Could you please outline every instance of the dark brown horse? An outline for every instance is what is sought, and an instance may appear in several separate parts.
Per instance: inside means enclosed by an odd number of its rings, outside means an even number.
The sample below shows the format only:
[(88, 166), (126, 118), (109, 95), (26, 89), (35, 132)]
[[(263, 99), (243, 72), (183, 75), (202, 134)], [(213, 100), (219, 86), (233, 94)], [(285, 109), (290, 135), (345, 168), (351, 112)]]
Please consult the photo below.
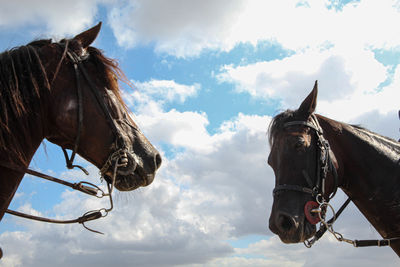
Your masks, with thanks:
[[(390, 245), (395, 252), (400, 256), (400, 182), (400, 143), (372, 132), (360, 127), (338, 122), (322, 116), (314, 114), (317, 101), (317, 82), (313, 90), (296, 111), (288, 110), (276, 116), (270, 124), (269, 133), (271, 149), (268, 162), (275, 172), (276, 184), (274, 191), (274, 200), (269, 222), (269, 226), (272, 232), (278, 235), (283, 242), (288, 243), (306, 242), (316, 234), (316, 224), (321, 218), (326, 222), (324, 215), (329, 201), (339, 187), (344, 191), (385, 240), (374, 243), (378, 245)], [(334, 232), (339, 241), (347, 241), (355, 246), (359, 243), (350, 240), (346, 240), (340, 235)], [(321, 211), (317, 203), (324, 203)]]
[(125, 78), (114, 60), (105, 57), (100, 50), (90, 46), (100, 32), (101, 22), (98, 25), (72, 38), (56, 42), (49, 40), (40, 40), (32, 42), (27, 45), (11, 49), (0, 54), (0, 221), (3, 216), (36, 150), (44, 138), (62, 147), (73, 151), (70, 159), (66, 158), (68, 167), (74, 167), (72, 161), (76, 153), (98, 167), (104, 179), (121, 191), (126, 191), (149, 185), (153, 181), (155, 174), (161, 163), (161, 158), (158, 152), (145, 137), (131, 118), (128, 110), (121, 97), (118, 80)]

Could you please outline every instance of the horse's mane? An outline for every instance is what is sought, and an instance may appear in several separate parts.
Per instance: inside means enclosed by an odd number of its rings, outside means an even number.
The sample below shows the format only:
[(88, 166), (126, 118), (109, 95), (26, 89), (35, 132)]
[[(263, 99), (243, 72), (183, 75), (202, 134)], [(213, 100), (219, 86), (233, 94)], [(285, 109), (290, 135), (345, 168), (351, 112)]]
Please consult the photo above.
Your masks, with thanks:
[(118, 81), (122, 81), (129, 86), (132, 86), (131, 83), (120, 68), (117, 61), (113, 59), (107, 57), (103, 54), (101, 50), (91, 46), (87, 48), (87, 52), (89, 56), (88, 60), (94, 63), (98, 70), (97, 76), (101, 79), (105, 79), (103, 83), (110, 86), (109, 90), (112, 90), (114, 94), (126, 113), (129, 113), (128, 108), (122, 98), (122, 94), (119, 85)]
[[(400, 143), (393, 139), (373, 132), (365, 128), (358, 125), (350, 125), (355, 134), (361, 139), (369, 143), (374, 146), (378, 149), (384, 151), (389, 152), (388, 149), (396, 154), (393, 157), (398, 158), (400, 154)], [(390, 153), (385, 153), (388, 154), (392, 154)]]
[[(30, 129), (37, 129), (39, 125), (33, 125), (26, 115), (42, 113), (40, 102), (43, 91), (50, 91), (51, 88), (49, 76), (45, 69), (40, 56), (40, 48), (46, 45), (53, 45), (62, 51), (65, 40), (60, 41), (60, 43), (52, 43), (51, 39), (44, 39), (42, 40), (36, 40), (24, 46), (15, 47), (0, 54), (0, 155), (2, 158), (9, 155), (7, 160), (16, 159), (26, 164), (26, 160), (24, 156), (23, 149), (19, 142), (23, 139), (28, 146), (31, 140), (31, 136)], [(120, 90), (118, 84), (119, 79), (129, 84), (128, 80), (118, 66), (117, 62), (104, 56), (100, 50), (94, 47), (88, 47), (86, 51), (89, 56), (86, 60), (93, 62), (97, 69), (96, 75), (112, 90), (125, 110), (128, 110), (122, 99)], [(82, 51), (79, 41), (69, 40), (73, 49), (77, 51)]]
[(20, 160), (24, 160), (22, 148), (19, 142), (22, 136), (28, 145), (32, 136), (27, 132), (31, 125), (25, 114), (37, 111), (40, 99), (41, 90), (49, 90), (50, 87), (47, 76), (37, 50), (39, 43), (34, 42), (24, 46), (13, 48), (0, 54), (0, 151), (14, 154), (9, 156), (11, 158), (15, 157)]

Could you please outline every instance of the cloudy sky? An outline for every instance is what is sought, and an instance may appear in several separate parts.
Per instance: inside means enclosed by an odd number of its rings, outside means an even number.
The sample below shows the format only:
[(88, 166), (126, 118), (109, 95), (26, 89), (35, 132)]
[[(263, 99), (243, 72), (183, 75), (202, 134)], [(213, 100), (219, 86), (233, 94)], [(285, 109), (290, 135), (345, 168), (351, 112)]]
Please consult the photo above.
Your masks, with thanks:
[[(312, 88), (314, 80), (319, 80), (319, 100), (316, 112), (340, 121), (360, 124), (383, 135), (398, 139), (400, 123), (397, 117), (400, 95), (400, 2), (384, 0), (282, 0), (278, 1), (212, 0), (195, 1), (191, 0), (71, 0), (67, 1), (33, 0), (8, 1), (0, 0), (0, 51), (25, 44), (34, 39), (51, 37), (56, 40), (72, 36), (102, 21), (104, 26), (94, 45), (103, 50), (107, 56), (117, 59), (127, 76), (135, 86), (135, 90), (125, 88), (124, 97), (142, 130), (163, 155), (163, 164), (151, 186), (128, 193), (115, 192), (115, 209), (107, 218), (87, 224), (106, 235), (97, 235), (84, 230), (80, 225), (64, 226), (32, 222), (6, 215), (0, 223), (0, 244), (5, 254), (0, 266), (306, 266), (375, 266), (385, 262), (385, 266), (398, 266), (398, 257), (388, 248), (357, 248), (337, 242), (328, 234), (310, 250), (301, 245), (285, 245), (268, 230), (268, 219), (271, 207), (274, 176), (266, 161), (269, 151), (266, 132), (270, 118), (285, 109), (297, 107)], [(75, 218), (88, 210), (100, 208), (108, 204), (28, 176), (23, 181), (11, 205), (13, 209), (60, 218)], [(73, 181), (85, 179), (99, 184), (98, 169), (79, 158), (92, 174), (87, 178), (78, 171), (66, 171), (61, 150), (45, 141), (46, 152), (41, 146), (31, 164), (32, 168)], [(352, 204), (335, 225), (335, 229), (348, 238), (369, 239), (378, 237), (374, 229)], [(344, 194), (338, 194), (333, 201), (335, 207), (345, 200)]]

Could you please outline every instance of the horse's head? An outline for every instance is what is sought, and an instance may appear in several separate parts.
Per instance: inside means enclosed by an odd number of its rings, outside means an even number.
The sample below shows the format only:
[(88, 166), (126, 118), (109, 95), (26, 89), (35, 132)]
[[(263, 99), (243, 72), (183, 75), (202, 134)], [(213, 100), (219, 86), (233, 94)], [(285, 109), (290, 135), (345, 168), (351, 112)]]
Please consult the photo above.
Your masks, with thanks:
[(59, 43), (48, 42), (44, 44), (32, 43), (39, 46), (38, 52), (44, 69), (47, 74), (50, 86), (50, 90), (45, 108), (46, 119), (44, 130), (46, 139), (66, 149), (71, 149), (99, 168), (105, 179), (109, 182), (115, 176), (115, 187), (122, 191), (133, 190), (141, 186), (146, 186), (153, 182), (155, 174), (161, 163), (161, 158), (158, 152), (141, 132), (131, 117), (122, 99), (118, 85), (118, 78), (124, 78), (115, 61), (107, 58), (97, 49), (90, 46), (100, 32), (100, 24), (68, 40), (64, 40)]
[(296, 111), (286, 111), (276, 116), (271, 123), (269, 131), (271, 150), (268, 160), (269, 165), (273, 168), (275, 175), (274, 201), (269, 221), (269, 227), (271, 231), (278, 235), (283, 242), (288, 243), (302, 242), (313, 236), (316, 230), (315, 224), (319, 221), (319, 215), (311, 210), (318, 208), (316, 201), (328, 200), (338, 187), (328, 170), (335, 169), (332, 165), (337, 165), (335, 158), (322, 134), (322, 129), (314, 113), (317, 100), (317, 81), (313, 90)]

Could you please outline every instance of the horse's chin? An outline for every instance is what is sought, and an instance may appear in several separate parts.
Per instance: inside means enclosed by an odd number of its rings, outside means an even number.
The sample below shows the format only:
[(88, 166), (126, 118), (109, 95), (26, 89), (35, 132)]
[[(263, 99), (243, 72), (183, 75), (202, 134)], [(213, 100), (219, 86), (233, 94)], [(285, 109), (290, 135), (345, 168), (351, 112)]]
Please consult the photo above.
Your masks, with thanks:
[[(131, 191), (136, 189), (140, 187), (144, 187), (149, 185), (154, 181), (155, 174), (146, 174), (140, 166), (135, 166), (137, 167), (129, 171), (124, 168), (117, 172), (114, 187), (120, 191)], [(112, 172), (108, 171), (104, 177), (107, 182), (111, 184), (112, 182)]]
[(311, 238), (315, 235), (316, 231), (316, 226), (311, 224), (307, 222), (306, 221), (303, 225), (302, 230), (297, 231), (294, 233), (282, 233), (278, 234), (282, 242), (287, 244), (300, 243), (305, 241)]
[(140, 187), (144, 187), (149, 185), (150, 184), (151, 184), (154, 179), (154, 175), (137, 174), (136, 171), (132, 174), (128, 175), (117, 175), (115, 183), (115, 188), (119, 190), (120, 191), (131, 191), (136, 189)]

